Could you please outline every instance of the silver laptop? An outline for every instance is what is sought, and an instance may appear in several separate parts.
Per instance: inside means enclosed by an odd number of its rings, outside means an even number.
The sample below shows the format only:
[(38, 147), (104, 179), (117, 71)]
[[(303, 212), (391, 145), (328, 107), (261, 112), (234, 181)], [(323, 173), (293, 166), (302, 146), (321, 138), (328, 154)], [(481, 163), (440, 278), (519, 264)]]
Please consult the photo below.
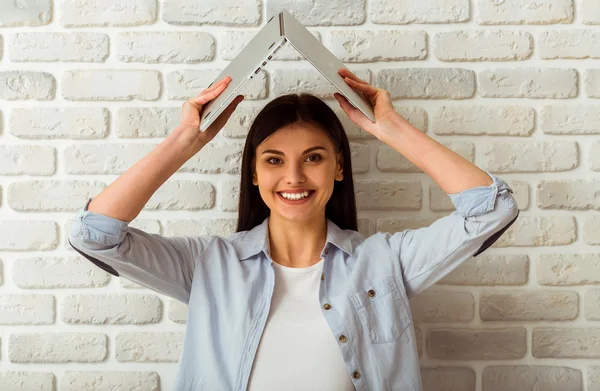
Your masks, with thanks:
[(368, 117), (374, 123), (375, 117), (372, 106), (362, 93), (350, 87), (338, 73), (338, 68), (347, 68), (326, 48), (295, 18), (288, 11), (284, 10), (270, 18), (266, 24), (235, 58), (215, 79), (208, 87), (226, 76), (233, 78), (222, 93), (215, 99), (206, 104), (201, 114), (200, 131), (205, 131), (208, 127), (228, 106), (236, 96), (240, 95), (239, 91), (246, 82), (252, 79), (273, 56), (287, 41), (314, 66), (323, 76), (329, 80), (350, 103)]

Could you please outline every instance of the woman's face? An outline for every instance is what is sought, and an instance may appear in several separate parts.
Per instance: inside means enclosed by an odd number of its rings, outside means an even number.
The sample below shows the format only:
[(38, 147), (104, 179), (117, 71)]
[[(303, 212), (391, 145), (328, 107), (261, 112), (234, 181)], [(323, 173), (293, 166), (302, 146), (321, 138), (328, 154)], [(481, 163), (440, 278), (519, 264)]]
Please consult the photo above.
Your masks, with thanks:
[[(342, 181), (343, 177), (343, 160), (341, 153), (336, 154), (331, 139), (317, 126), (305, 123), (296, 123), (280, 129), (263, 141), (257, 148), (253, 163), (254, 170), (253, 177), (253, 184), (258, 186), (262, 199), (272, 212), (288, 220), (308, 220), (312, 218), (325, 215), (325, 208), (333, 192), (334, 180)], [(301, 203), (290, 203), (283, 199), (279, 192), (298, 192), (303, 189), (308, 190), (311, 195)]]

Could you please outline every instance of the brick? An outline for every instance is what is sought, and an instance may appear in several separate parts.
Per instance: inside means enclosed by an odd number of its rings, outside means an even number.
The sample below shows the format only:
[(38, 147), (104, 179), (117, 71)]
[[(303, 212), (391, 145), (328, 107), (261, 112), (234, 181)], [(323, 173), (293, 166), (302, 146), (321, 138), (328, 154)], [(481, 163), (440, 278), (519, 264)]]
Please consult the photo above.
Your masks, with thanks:
[(587, 135), (600, 134), (600, 106), (586, 105), (575, 105), (571, 106), (557, 105), (548, 105), (541, 108), (541, 129), (545, 134), (572, 135)]
[(0, 71), (0, 99), (11, 100), (54, 100), (56, 91), (56, 82), (54, 77), (50, 74), (45, 72), (23, 71)]
[(0, 223), (0, 251), (42, 251), (51, 250), (56, 248), (59, 240), (58, 225), (52, 221), (43, 221), (39, 220), (33, 221), (9, 220), (2, 220)]
[[(600, 4), (595, 0), (581, 0), (580, 6), (581, 8), (581, 20), (583, 24), (592, 25), (596, 25), (600, 24)], [(591, 389), (587, 391), (592, 391)]]
[(5, 146), (0, 146), (0, 175), (21, 175), (44, 176), (53, 175), (56, 171), (56, 151), (53, 147), (33, 145), (9, 145)]
[(84, 202), (91, 196), (100, 193), (106, 186), (106, 184), (98, 181), (93, 182), (72, 180), (68, 181), (47, 180), (43, 181), (30, 180), (26, 180), (9, 184), (8, 191), (8, 205), (13, 209), (17, 211), (75, 212), (79, 209)]
[(569, 23), (573, 22), (574, 10), (573, 0), (539, 0), (533, 3), (525, 5), (521, 0), (504, 0), (500, 2), (489, 0), (478, 0), (477, 5), (478, 10), (477, 15), (477, 22), (482, 25), (523, 24), (530, 24), (535, 25), (546, 24)]
[(168, 332), (141, 332), (139, 333), (120, 333), (116, 335), (116, 340), (115, 344), (116, 350), (116, 357), (117, 362), (177, 362), (180, 355), (183, 342), (184, 333)]
[(55, 385), (56, 381), (56, 377), (53, 373), (47, 372), (17, 371), (4, 371), (0, 373), (0, 389), (4, 391), (22, 391), (27, 390), (50, 391), (56, 391)]
[(351, 155), (352, 167), (352, 174), (366, 173), (369, 171), (370, 165), (370, 147), (367, 143), (349, 142)]
[(62, 321), (68, 324), (150, 324), (159, 322), (162, 317), (162, 303), (156, 295), (145, 295), (123, 294), (118, 293), (101, 295), (95, 294), (86, 294), (68, 295), (63, 299), (62, 314)]
[(54, 289), (77, 288), (99, 288), (107, 285), (110, 280), (110, 275), (83, 257), (78, 256), (76, 257), (40, 257), (16, 259), (12, 265), (12, 275), (14, 284), (21, 289)]
[(588, 391), (600, 391), (600, 366), (592, 366), (588, 367), (587, 379)]
[(163, 20), (167, 23), (175, 25), (210, 25), (233, 26), (240, 27), (259, 26), (261, 22), (261, 3), (255, 0), (222, 0), (216, 3), (212, 3), (209, 7), (204, 3), (193, 0), (164, 0), (162, 15)]
[(272, 0), (267, 3), (267, 19), (284, 9), (288, 10), (301, 23), (306, 26), (356, 25), (365, 23), (365, 1), (363, 0), (349, 2), (344, 0), (330, 0), (326, 2), (319, 1), (310, 3), (300, 2), (292, 2), (284, 0)]
[(54, 33), (43, 32), (39, 33), (18, 33), (13, 35), (10, 44), (10, 61), (21, 62), (50, 61), (77, 62), (104, 62), (109, 54), (109, 39), (108, 35), (100, 33), (79, 32), (71, 33)]
[(499, 292), (482, 292), (480, 297), (479, 306), (480, 318), (485, 321), (560, 321), (573, 320), (578, 316), (579, 300), (577, 292), (535, 291), (536, 292), (523, 291), (512, 291), (507, 293)]
[(432, 126), (433, 132), (438, 135), (488, 135), (499, 136), (528, 137), (532, 135), (535, 127), (535, 112), (533, 108), (523, 107), (519, 105), (509, 105), (487, 106), (480, 105), (472, 106), (441, 106), (434, 112)]
[[(378, 145), (376, 160), (377, 168), (383, 172), (410, 173), (422, 173), (423, 171), (417, 166), (390, 146), (386, 144)], [(475, 155), (475, 148), (473, 143), (469, 142), (446, 142), (441, 144), (467, 160), (473, 163)]]
[(343, 62), (361, 63), (365, 62), (388, 61), (424, 60), (427, 54), (427, 34), (423, 31), (372, 30), (363, 31), (345, 30), (339, 31), (331, 31), (328, 35), (329, 40), (327, 46), (334, 55)]
[(393, 99), (464, 99), (471, 98), (475, 92), (475, 74), (472, 70), (455, 68), (407, 68), (405, 69), (382, 69), (378, 71), (375, 84), (379, 87), (387, 90)]
[(588, 97), (593, 98), (600, 98), (600, 69), (588, 69), (585, 73), (584, 84), (585, 84), (584, 88), (586, 93)]
[(462, 31), (453, 31), (437, 33), (434, 37), (434, 54), (440, 61), (506, 61), (525, 60), (531, 57), (533, 50), (533, 38), (530, 33), (522, 31), (498, 31), (476, 30), (464, 30)]
[(263, 108), (257, 107), (249, 107), (244, 105), (243, 101), (233, 113), (223, 128), (216, 137), (221, 137), (222, 141), (225, 138), (246, 138), (250, 127), (258, 113)]
[(583, 383), (581, 370), (567, 367), (551, 366), (492, 366), (484, 368), (482, 376), (483, 391), (527, 390), (562, 391), (583, 391)]
[(101, 108), (14, 108), (11, 112), (9, 123), (10, 133), (14, 136), (26, 139), (99, 139), (104, 138), (108, 135), (109, 113), (107, 109)]
[(481, 145), (482, 155), (482, 165), (486, 170), (499, 173), (522, 172), (560, 172), (572, 170), (579, 165), (579, 154), (576, 142), (562, 142), (528, 141), (514, 142), (490, 142)]
[[(304, 69), (277, 69), (272, 72), (272, 88), (274, 96), (279, 96), (284, 94), (297, 93), (302, 93), (308, 91), (312, 94), (322, 99), (334, 99), (333, 93), (338, 91), (319, 71), (311, 67)], [(369, 70), (356, 70), (349, 68), (356, 76), (365, 81), (370, 82), (371, 78), (371, 74)]]
[(107, 356), (107, 345), (108, 339), (106, 335), (99, 333), (36, 333), (24, 334), (12, 333), (10, 337), (8, 348), (9, 360), (14, 363), (61, 363), (74, 362), (83, 363), (102, 362)]
[(2, 59), (3, 53), (4, 41), (2, 36), (0, 34), (0, 60)]
[(576, 226), (574, 217), (564, 216), (520, 216), (507, 231), (504, 232), (500, 237), (491, 247), (527, 246), (559, 246), (573, 243), (576, 239)]
[(476, 381), (476, 374), (471, 368), (461, 367), (447, 367), (429, 368), (421, 367), (421, 372), (423, 391), (438, 391), (442, 389), (445, 391), (475, 391)]
[(68, 174), (122, 174), (156, 147), (156, 144), (128, 144), (79, 144), (67, 146), (64, 151), (65, 172)]
[[(149, 108), (143, 107), (126, 107), (117, 109), (116, 124), (116, 132), (118, 137), (123, 138), (144, 138), (167, 137), (174, 128), (178, 126), (180, 119), (181, 111), (181, 107), (153, 107)], [(238, 107), (237, 112), (240, 108)]]
[(51, 0), (21, 0), (19, 1), (4, 1), (0, 2), (0, 27), (42, 26), (49, 24), (52, 16), (52, 4)]
[(117, 57), (120, 61), (127, 62), (160, 63), (194, 63), (213, 60), (215, 53), (215, 41), (211, 34), (201, 32), (122, 32), (117, 35), (116, 46)]
[(600, 254), (539, 254), (536, 262), (537, 276), (537, 282), (542, 285), (555, 285), (559, 286), (576, 285), (600, 284)]
[(460, 323), (470, 322), (474, 318), (475, 302), (472, 294), (465, 292), (452, 292), (436, 291), (428, 292), (426, 291), (415, 297), (411, 298), (410, 305), (412, 311), (413, 321), (417, 323), (461, 322)]
[(208, 209), (212, 209), (215, 204), (215, 194), (214, 187), (208, 182), (204, 181), (182, 180), (172, 180), (165, 182), (151, 197), (143, 209), (150, 210), (191, 210), (189, 211)]
[(532, 357), (541, 358), (600, 358), (600, 347), (597, 342), (600, 337), (600, 328), (534, 328), (532, 334)]
[(577, 94), (577, 71), (573, 69), (543, 68), (503, 68), (487, 69), (478, 73), (478, 81), (479, 91), (482, 97), (495, 98), (524, 98), (537, 99), (552, 98), (557, 99), (574, 98)]
[(600, 245), (600, 216), (590, 216), (585, 218), (583, 226), (583, 238), (585, 243), (591, 245)]
[(540, 58), (545, 59), (573, 59), (600, 58), (600, 32), (592, 30), (561, 30), (547, 31), (540, 34), (538, 41)]
[(45, 325), (54, 324), (55, 320), (55, 299), (53, 295), (43, 294), (5, 294), (0, 296), (0, 325)]
[(584, 312), (586, 320), (596, 321), (600, 320), (600, 289), (588, 289), (584, 295)]
[[(187, 70), (175, 71), (168, 73), (166, 77), (167, 95), (168, 99), (186, 100), (197, 96), (212, 83), (222, 70), (214, 69), (193, 70), (189, 69)], [(266, 98), (268, 93), (266, 85), (267, 77), (265, 71), (260, 71), (258, 74), (254, 75), (253, 79), (247, 82), (240, 90), (238, 95), (243, 95), (246, 99), (250, 100)]]
[(168, 318), (172, 321), (176, 323), (185, 324), (187, 320), (187, 316), (188, 306), (185, 304), (177, 300), (170, 299), (169, 301)]
[(98, 27), (115, 26), (128, 27), (152, 24), (156, 21), (157, 11), (157, 0), (105, 0), (101, 1), (89, 0), (66, 0), (61, 3), (60, 24), (65, 27), (98, 26)]
[(136, 99), (144, 101), (149, 100), (155, 100), (159, 97), (161, 90), (161, 77), (159, 72), (154, 70), (132, 70), (82, 70), (64, 71), (62, 78), (62, 94), (65, 99), (74, 101), (85, 100), (91, 101), (98, 100), (120, 101)]
[[(224, 60), (233, 60), (249, 42), (253, 39), (256, 34), (256, 31), (241, 31), (233, 30), (231, 31), (225, 31), (221, 33), (218, 40), (219, 44), (220, 58)], [(272, 61), (304, 60), (304, 58), (291, 44), (286, 43), (272, 56)], [(321, 41), (321, 33), (309, 29), (309, 31), (317, 40)]]
[(557, 180), (539, 181), (537, 185), (536, 198), (537, 206), (541, 209), (583, 210), (600, 210), (600, 200), (597, 196), (600, 185), (600, 181), (588, 180)]
[(2, 285), (3, 275), (3, 264), (1, 259), (0, 261), (0, 285)]
[(204, 147), (195, 155), (186, 162), (183, 165), (178, 172), (189, 172), (211, 174), (240, 174), (240, 169), (244, 145), (241, 143), (236, 143), (214, 142), (214, 140)]
[(160, 378), (157, 372), (151, 371), (138, 372), (134, 371), (66, 371), (61, 378), (60, 391), (78, 391), (88, 389), (92, 386), (94, 390), (100, 391), (123, 390), (143, 390), (156, 391), (160, 390)]
[(489, 329), (463, 329), (455, 328), (453, 329), (434, 329), (429, 331), (427, 335), (427, 352), (430, 358), (450, 360), (495, 360), (518, 359), (523, 358), (527, 351), (527, 333), (525, 328)]
[(422, 205), (422, 190), (420, 181), (371, 180), (359, 179), (355, 180), (356, 198), (356, 205), (358, 210), (420, 210)]
[(524, 285), (528, 282), (529, 266), (529, 257), (526, 255), (487, 255), (483, 254), (477, 257), (471, 257), (460, 265), (445, 277), (438, 281), (437, 285), (466, 285), (479, 286)]
[(451, 23), (468, 22), (470, 15), (470, 6), (468, 0), (449, 0), (441, 2), (436, 0), (427, 0), (416, 2), (408, 0), (398, 0), (393, 2), (385, 0), (372, 0), (370, 3), (370, 19), (373, 23), (382, 24), (398, 24), (421, 23)]
[(166, 232), (167, 236), (175, 236), (188, 235), (192, 236), (197, 235), (212, 235), (224, 237), (228, 237), (236, 232), (237, 223), (236, 219), (220, 218), (214, 218), (212, 219), (178, 220), (179, 221), (167, 221)]

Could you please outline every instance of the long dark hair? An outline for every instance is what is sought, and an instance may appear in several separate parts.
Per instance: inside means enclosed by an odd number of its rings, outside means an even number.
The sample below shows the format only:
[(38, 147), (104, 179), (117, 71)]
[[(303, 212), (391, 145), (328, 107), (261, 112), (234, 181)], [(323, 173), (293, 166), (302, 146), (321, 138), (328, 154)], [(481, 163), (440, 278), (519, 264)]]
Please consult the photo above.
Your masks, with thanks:
[(243, 153), (238, 214), (237, 232), (250, 230), (263, 222), (270, 214), (270, 210), (262, 199), (258, 187), (252, 183), (252, 176), (253, 172), (252, 161), (256, 154), (256, 148), (268, 137), (282, 127), (299, 122), (304, 122), (317, 125), (326, 132), (333, 142), (336, 154), (342, 152), (344, 177), (342, 181), (334, 181), (334, 188), (331, 196), (326, 206), (326, 217), (342, 229), (348, 229), (357, 231), (357, 214), (351, 162), (351, 154), (348, 140), (344, 129), (339, 119), (333, 110), (319, 98), (311, 94), (303, 93), (283, 95), (272, 100), (256, 115), (248, 133)]

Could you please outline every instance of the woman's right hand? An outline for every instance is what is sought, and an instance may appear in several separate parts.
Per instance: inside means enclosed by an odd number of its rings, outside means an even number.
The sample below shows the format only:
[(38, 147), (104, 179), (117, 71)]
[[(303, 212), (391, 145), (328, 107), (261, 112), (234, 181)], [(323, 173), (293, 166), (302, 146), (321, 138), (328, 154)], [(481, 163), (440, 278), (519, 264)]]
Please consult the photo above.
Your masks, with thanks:
[(224, 90), (231, 80), (231, 77), (227, 76), (199, 93), (197, 97), (190, 99), (183, 103), (181, 118), (178, 130), (185, 134), (185, 138), (191, 143), (203, 146), (209, 143), (224, 126), (238, 105), (244, 98), (242, 95), (238, 95), (204, 132), (200, 131), (200, 115), (204, 106), (209, 102), (219, 96)]

